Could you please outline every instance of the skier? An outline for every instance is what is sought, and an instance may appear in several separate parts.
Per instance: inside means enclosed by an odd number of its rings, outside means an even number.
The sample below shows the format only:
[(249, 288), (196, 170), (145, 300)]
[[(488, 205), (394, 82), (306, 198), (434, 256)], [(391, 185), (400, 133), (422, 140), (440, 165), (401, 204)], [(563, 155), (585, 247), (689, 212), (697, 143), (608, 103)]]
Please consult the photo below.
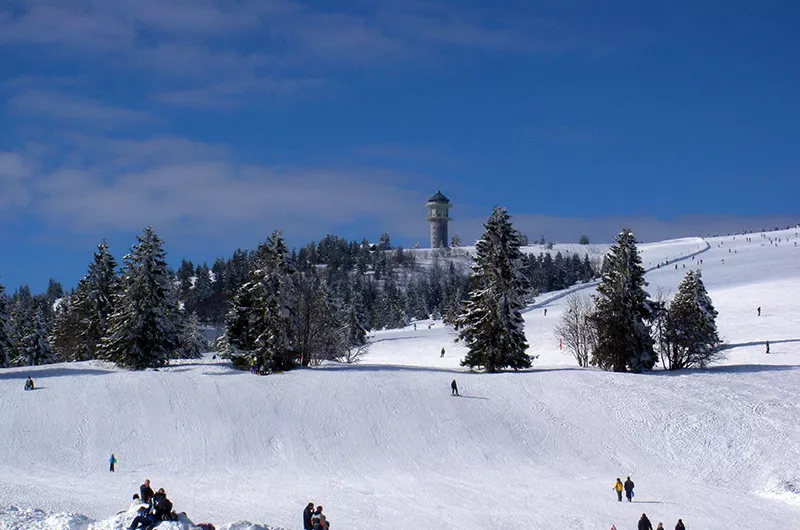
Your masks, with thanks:
[(140, 497), (142, 502), (146, 504), (150, 503), (154, 495), (154, 492), (150, 485), (150, 480), (146, 479), (140, 487)]
[(638, 530), (653, 530), (652, 524), (651, 523), (647, 517), (645, 513), (643, 513), (638, 523)]
[(665, 530), (662, 523), (660, 521), (657, 525), (656, 530)]
[(443, 346), (441, 350), (440, 358), (443, 358), (445, 354), (445, 349)]
[(761, 308), (759, 305), (757, 308), (757, 316), (760, 316), (761, 314)]
[(634, 485), (634, 483), (630, 478), (628, 475), (624, 484), (624, 488), (626, 495), (627, 500), (630, 502), (632, 501)]
[(766, 342), (766, 354), (769, 354), (770, 352), (770, 347), (768, 339)]
[(303, 530), (313, 530), (312, 517), (314, 510), (314, 503), (310, 501), (303, 511)]
[(547, 314), (547, 308), (544, 308), (544, 315), (546, 318)]
[(617, 478), (615, 483), (613, 487), (617, 494), (618, 499), (621, 503), (622, 498), (623, 484), (620, 479), (621, 478)]
[(675, 530), (685, 530), (685, 527), (682, 521), (682, 519), (678, 519), (678, 521), (675, 527)]
[(140, 506), (137, 516), (133, 520), (128, 528), (129, 530), (133, 530), (140, 528), (143, 530), (151, 530), (155, 527), (157, 520), (154, 514), (150, 513), (150, 510), (148, 506)]
[(115, 465), (118, 461), (113, 453), (112, 453), (109, 459), (110, 468), (110, 472), (115, 472)]
[(453, 379), (451, 383), (451, 395), (459, 396), (458, 387), (455, 379)]
[(29, 376), (26, 381), (25, 383), (24, 390), (32, 390), (35, 388), (33, 379)]
[(329, 524), (325, 515), (322, 512), (323, 508), (321, 505), (316, 508), (314, 515), (312, 517), (312, 526), (313, 530), (329, 530)]

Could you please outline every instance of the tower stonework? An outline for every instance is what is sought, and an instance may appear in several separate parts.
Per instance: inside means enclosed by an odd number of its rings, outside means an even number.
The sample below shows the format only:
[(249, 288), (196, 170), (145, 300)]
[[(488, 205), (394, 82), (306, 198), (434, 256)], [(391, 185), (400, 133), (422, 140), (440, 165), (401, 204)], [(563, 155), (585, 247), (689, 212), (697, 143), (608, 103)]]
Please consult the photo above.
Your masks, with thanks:
[(430, 230), (431, 248), (443, 248), (448, 246), (448, 223), (451, 219), (449, 217), (449, 210), (452, 206), (449, 200), (439, 190), (437, 193), (429, 199), (426, 205), (429, 210), (429, 215), (426, 220), (430, 222)]

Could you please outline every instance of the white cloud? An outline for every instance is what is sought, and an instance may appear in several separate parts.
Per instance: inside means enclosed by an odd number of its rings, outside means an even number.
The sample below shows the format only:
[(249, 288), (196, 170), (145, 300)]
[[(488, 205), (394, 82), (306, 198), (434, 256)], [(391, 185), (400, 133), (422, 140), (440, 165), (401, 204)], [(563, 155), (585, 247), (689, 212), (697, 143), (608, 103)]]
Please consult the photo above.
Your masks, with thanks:
[(93, 99), (54, 91), (38, 90), (28, 90), (10, 98), (8, 102), (9, 108), (18, 113), (24, 115), (62, 122), (76, 122), (90, 128), (105, 129), (123, 128), (146, 123), (152, 123), (156, 121), (154, 117), (146, 112), (115, 106)]
[(0, 152), (0, 210), (13, 206), (17, 206), (25, 204), (30, 197), (25, 187), (25, 180), (31, 173), (31, 169), (21, 156), (15, 153), (7, 152)]

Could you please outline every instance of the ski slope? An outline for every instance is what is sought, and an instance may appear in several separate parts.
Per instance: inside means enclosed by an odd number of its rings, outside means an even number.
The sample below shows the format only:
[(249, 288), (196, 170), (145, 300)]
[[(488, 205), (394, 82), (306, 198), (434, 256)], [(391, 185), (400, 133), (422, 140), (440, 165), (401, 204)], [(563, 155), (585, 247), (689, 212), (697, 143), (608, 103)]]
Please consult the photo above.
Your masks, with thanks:
[[(706, 370), (620, 374), (578, 368), (570, 354), (559, 350), (554, 331), (566, 299), (558, 293), (546, 293), (524, 314), (531, 353), (538, 356), (531, 371), (494, 374), (471, 373), (458, 365), (465, 352), (452, 331), (438, 320), (374, 334), (370, 353), (359, 365), (333, 365), (262, 377), (231, 370), (226, 362), (210, 358), (177, 364), (159, 371), (127, 372), (97, 361), (0, 370), (0, 528), (118, 530), (132, 520), (131, 496), (145, 478), (166, 490), (177, 512), (186, 512), (188, 520), (158, 526), (167, 530), (192, 528), (191, 522), (209, 521), (224, 530), (301, 529), (301, 511), (309, 501), (322, 504), (335, 530), (369, 530), (385, 527), (424, 529), (604, 529), (633, 530), (642, 512), (671, 530), (680, 516), (689, 530), (800, 528), (800, 257), (798, 229), (759, 234), (674, 240), (640, 246), (651, 295), (660, 290), (674, 293), (687, 269), (698, 267), (719, 314), (718, 328), (726, 344), (726, 359)], [(612, 483), (628, 475), (636, 482), (634, 503), (617, 503)], [(33, 393), (21, 390), (28, 374), (38, 383)], [(119, 460), (116, 473), (108, 472), (108, 457), (113, 451)], [(451, 379), (457, 379), (462, 397), (450, 396)], [(569, 290), (592, 294), (592, 284)], [(770, 340), (771, 354), (764, 354), (764, 341)]]

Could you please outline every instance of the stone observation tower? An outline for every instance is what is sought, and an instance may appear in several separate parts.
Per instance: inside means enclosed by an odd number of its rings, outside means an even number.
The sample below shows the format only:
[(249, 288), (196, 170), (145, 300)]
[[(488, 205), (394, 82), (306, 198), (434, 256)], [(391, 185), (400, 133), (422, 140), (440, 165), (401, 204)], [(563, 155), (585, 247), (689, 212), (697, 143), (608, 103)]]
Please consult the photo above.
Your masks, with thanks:
[(450, 201), (438, 190), (437, 193), (429, 199), (426, 205), (429, 209), (429, 215), (427, 219), (431, 223), (430, 230), (431, 248), (442, 248), (448, 246), (448, 223), (450, 219), (448, 216), (451, 205)]

